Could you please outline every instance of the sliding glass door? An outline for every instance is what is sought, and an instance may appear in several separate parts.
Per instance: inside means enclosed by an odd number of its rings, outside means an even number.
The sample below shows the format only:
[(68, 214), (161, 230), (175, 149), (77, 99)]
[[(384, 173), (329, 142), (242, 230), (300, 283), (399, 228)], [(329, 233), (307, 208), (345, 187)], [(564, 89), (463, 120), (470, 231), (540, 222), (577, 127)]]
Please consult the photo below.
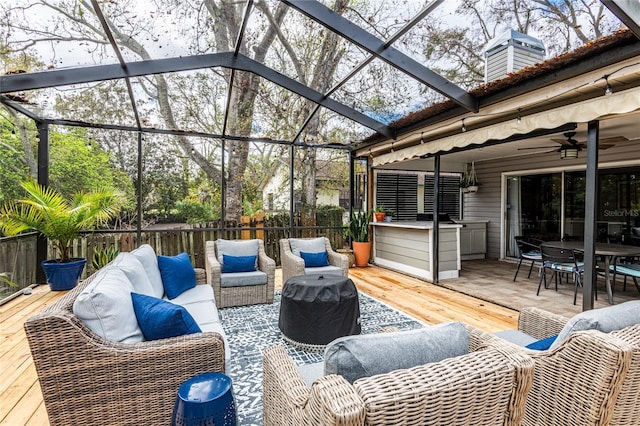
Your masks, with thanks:
[[(559, 240), (582, 240), (584, 235), (585, 199), (586, 184), (584, 170), (553, 173), (516, 176), (508, 176), (506, 182), (505, 249), (507, 257), (516, 257), (517, 253), (514, 241), (515, 236), (535, 237), (546, 241)], [(598, 242), (603, 242), (640, 245), (640, 167), (621, 168), (600, 170), (598, 178), (598, 199), (596, 217), (596, 233)]]
[(562, 176), (560, 172), (550, 174), (544, 174), (517, 176), (510, 176), (507, 180), (506, 209), (506, 240), (507, 256), (515, 257), (517, 253), (514, 241), (514, 236), (534, 237), (548, 241), (560, 239), (562, 194)]

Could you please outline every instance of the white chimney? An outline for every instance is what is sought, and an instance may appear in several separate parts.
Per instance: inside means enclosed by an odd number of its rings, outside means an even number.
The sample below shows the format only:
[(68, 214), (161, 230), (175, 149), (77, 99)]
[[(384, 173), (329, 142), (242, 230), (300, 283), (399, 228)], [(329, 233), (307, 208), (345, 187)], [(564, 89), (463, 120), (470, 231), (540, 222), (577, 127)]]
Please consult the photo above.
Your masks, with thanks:
[(517, 71), (527, 66), (533, 65), (544, 60), (545, 52), (545, 47), (541, 41), (533, 37), (521, 33), (514, 30), (510, 30), (488, 42), (484, 49), (485, 59), (485, 83), (505, 77), (509, 73)]

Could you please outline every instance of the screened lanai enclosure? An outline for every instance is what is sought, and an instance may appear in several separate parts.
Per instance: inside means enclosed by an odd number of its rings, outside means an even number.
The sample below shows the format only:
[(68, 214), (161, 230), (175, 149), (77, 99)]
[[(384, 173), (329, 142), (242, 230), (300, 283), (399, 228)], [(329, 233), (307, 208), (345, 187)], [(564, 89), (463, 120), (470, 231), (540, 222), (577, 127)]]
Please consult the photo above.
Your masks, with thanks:
[[(189, 252), (197, 266), (203, 266), (204, 241), (219, 238), (263, 238), (270, 256), (279, 259), (278, 240), (283, 237), (327, 235), (335, 248), (350, 246), (345, 227), (353, 210), (371, 210), (377, 197), (409, 219), (419, 212), (405, 209), (398, 191), (374, 194), (371, 152), (365, 149), (381, 138), (394, 141), (405, 118), (433, 105), (441, 105), (444, 116), (479, 112), (482, 105), (471, 89), (484, 83), (483, 45), (498, 34), (469, 32), (455, 27), (462, 22), (472, 22), (473, 11), (490, 11), (490, 3), (427, 1), (270, 0), (214, 1), (84, 1), (6, 0), (0, 4), (4, 74), (0, 78), (0, 181), (0, 203), (21, 196), (19, 182), (31, 177), (68, 195), (103, 184), (119, 190), (127, 203), (111, 227), (86, 233), (76, 243), (75, 254), (90, 258), (95, 251), (113, 245), (124, 251), (150, 241), (160, 253)], [(38, 263), (53, 254), (45, 241), (30, 234), (0, 240), (0, 274), (23, 287), (43, 280)], [(429, 189), (441, 172), (420, 169), (421, 211), (425, 206), (461, 217), (460, 169), (444, 171), (442, 188)], [(572, 42), (580, 45), (621, 28), (621, 21), (638, 34), (633, 11), (623, 1), (592, 5), (599, 19), (593, 33)], [(536, 5), (525, 3), (495, 29), (513, 25), (515, 17)], [(558, 55), (571, 44), (569, 39), (562, 48), (547, 42), (548, 55)], [(407, 173), (386, 171), (379, 174), (392, 180)], [(466, 68), (456, 65), (456, 59), (474, 65)], [(472, 49), (465, 47), (465, 36), (473, 41)], [(528, 28), (544, 34), (542, 16), (539, 28)], [(474, 50), (475, 54), (464, 58), (464, 50)]]
[[(188, 250), (200, 263), (203, 241), (217, 237), (264, 236), (272, 256), (278, 258), (277, 242), (282, 236), (328, 235), (336, 248), (348, 245), (343, 230), (351, 209), (367, 208), (366, 160), (353, 161), (351, 146), (374, 132), (394, 137), (387, 123), (427, 103), (449, 98), (473, 111), (477, 106), (467, 92), (426, 67), (422, 47), (424, 18), (443, 2), (405, 2), (400, 11), (395, 4), (291, 1), (193, 2), (67, 2), (11, 1), (2, 4), (3, 26), (6, 30), (5, 74), (0, 83), (5, 147), (19, 146), (14, 155), (24, 157), (16, 173), (3, 179), (17, 179), (3, 192), (3, 199), (19, 195), (18, 177), (32, 177), (69, 194), (95, 184), (113, 185), (128, 201), (113, 229), (92, 232), (77, 242), (77, 253), (89, 257), (94, 251), (112, 243), (124, 250), (152, 238), (169, 251)], [(35, 264), (47, 257), (46, 243), (31, 236), (3, 240), (3, 269), (23, 285), (42, 281)]]

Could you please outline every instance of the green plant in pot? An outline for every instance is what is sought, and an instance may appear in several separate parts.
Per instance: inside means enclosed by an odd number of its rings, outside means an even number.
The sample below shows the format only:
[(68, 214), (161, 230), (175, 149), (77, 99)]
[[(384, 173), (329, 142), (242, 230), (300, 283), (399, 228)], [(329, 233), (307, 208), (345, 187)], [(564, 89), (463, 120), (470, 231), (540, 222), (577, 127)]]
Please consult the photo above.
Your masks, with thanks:
[(352, 239), (352, 246), (354, 253), (356, 266), (360, 267), (364, 267), (368, 266), (372, 244), (369, 238), (369, 224), (371, 220), (371, 214), (368, 212), (359, 211), (352, 213), (348, 231), (349, 235)]
[(41, 186), (32, 179), (21, 183), (27, 194), (25, 198), (5, 203), (0, 209), (0, 230), (7, 235), (13, 235), (32, 230), (38, 231), (50, 240), (60, 255), (59, 259), (46, 260), (41, 263), (52, 291), (72, 289), (77, 284), (87, 259), (70, 257), (73, 241), (79, 236), (81, 231), (93, 228), (104, 223), (117, 214), (120, 209), (122, 197), (115, 191), (108, 189), (101, 189), (93, 192), (79, 193), (69, 200), (65, 199), (59, 192), (52, 188)]
[(386, 215), (386, 210), (383, 204), (380, 204), (375, 207), (374, 212), (374, 216), (377, 222), (382, 222), (384, 219)]

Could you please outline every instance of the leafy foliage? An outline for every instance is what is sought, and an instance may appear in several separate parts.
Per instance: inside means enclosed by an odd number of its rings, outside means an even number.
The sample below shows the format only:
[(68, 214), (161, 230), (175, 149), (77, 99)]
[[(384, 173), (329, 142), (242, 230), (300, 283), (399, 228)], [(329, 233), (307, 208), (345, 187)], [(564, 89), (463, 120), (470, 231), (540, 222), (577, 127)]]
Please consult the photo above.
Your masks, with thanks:
[(33, 180), (28, 180), (20, 184), (28, 194), (25, 198), (5, 203), (0, 209), (0, 229), (7, 235), (15, 235), (25, 231), (34, 230), (39, 231), (51, 240), (60, 253), (61, 261), (68, 261), (70, 257), (70, 251), (72, 243), (82, 230), (91, 228), (104, 223), (117, 214), (121, 206), (121, 198), (117, 192), (107, 189), (102, 189), (88, 193), (78, 193), (70, 200), (66, 200), (60, 192), (50, 187), (43, 187)]
[(92, 260), (92, 265), (95, 270), (98, 270), (102, 268), (117, 257), (120, 251), (114, 246), (108, 246), (108, 247), (95, 251)]
[(369, 242), (369, 224), (371, 220), (371, 213), (360, 210), (360, 211), (352, 213), (351, 219), (349, 225), (348, 231), (353, 240), (357, 242)]

